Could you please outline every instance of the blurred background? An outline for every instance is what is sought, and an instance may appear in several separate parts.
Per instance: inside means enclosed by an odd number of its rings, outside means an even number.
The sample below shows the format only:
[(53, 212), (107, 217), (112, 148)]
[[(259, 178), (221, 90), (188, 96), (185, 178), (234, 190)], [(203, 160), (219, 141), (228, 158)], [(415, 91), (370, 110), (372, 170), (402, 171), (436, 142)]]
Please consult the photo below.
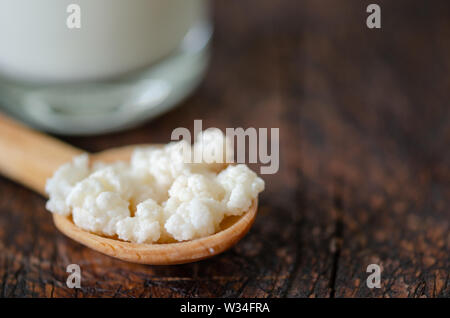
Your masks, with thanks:
[[(168, 142), (173, 128), (181, 127), (193, 128), (193, 119), (203, 119), (203, 127), (280, 128), (280, 172), (265, 176), (266, 190), (261, 197), (259, 215), (250, 233), (233, 249), (212, 259), (188, 265), (155, 267), (129, 264), (98, 254), (66, 238), (55, 229), (41, 197), (0, 176), (0, 295), (7, 296), (85, 297), (89, 296), (122, 297), (136, 296), (163, 297), (450, 297), (449, 273), (450, 231), (450, 106), (450, 2), (421, 0), (377, 1), (382, 11), (382, 29), (366, 28), (366, 6), (374, 1), (348, 0), (278, 0), (213, 0), (214, 33), (211, 62), (205, 78), (197, 91), (177, 108), (156, 119), (129, 131), (93, 137), (61, 137), (67, 142), (92, 152), (127, 144)], [(70, 290), (65, 287), (65, 267), (71, 263), (81, 264), (83, 278), (81, 290)], [(366, 267), (374, 262), (383, 268), (381, 289), (368, 289)]]

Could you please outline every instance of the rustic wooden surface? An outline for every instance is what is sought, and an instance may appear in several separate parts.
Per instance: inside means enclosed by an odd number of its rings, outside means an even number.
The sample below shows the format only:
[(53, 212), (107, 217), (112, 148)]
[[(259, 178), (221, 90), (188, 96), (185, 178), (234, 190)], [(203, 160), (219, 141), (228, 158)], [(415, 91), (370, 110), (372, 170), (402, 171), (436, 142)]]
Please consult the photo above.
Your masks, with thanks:
[[(207, 78), (198, 91), (179, 108), (142, 127), (123, 133), (92, 138), (64, 138), (68, 142), (91, 151), (132, 143), (167, 142), (174, 127), (193, 127), (193, 119), (203, 119), (205, 126), (228, 127), (281, 127), (281, 166), (278, 174), (265, 177), (267, 188), (261, 198), (260, 214), (249, 235), (234, 248), (222, 255), (206, 261), (178, 266), (144, 266), (125, 263), (99, 254), (73, 242), (57, 232), (40, 196), (0, 176), (0, 296), (89, 297), (207, 297), (211, 296), (276, 297), (449, 297), (450, 239), (450, 106), (450, 1), (377, 1), (382, 7), (382, 30), (370, 30), (365, 27), (367, 1), (308, 0), (298, 1), (246, 0), (220, 0), (215, 2), (216, 35), (212, 63)], [(366, 266), (372, 263), (380, 264), (383, 269), (380, 290), (366, 288)], [(72, 263), (80, 264), (82, 271), (82, 289), (66, 288), (66, 266)]]

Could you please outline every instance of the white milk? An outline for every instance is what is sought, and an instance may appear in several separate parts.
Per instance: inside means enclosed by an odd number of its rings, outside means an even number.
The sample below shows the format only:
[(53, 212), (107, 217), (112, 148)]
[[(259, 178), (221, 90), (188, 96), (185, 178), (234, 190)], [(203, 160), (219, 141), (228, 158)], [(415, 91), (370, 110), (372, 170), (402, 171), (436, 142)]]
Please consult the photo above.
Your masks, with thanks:
[[(148, 66), (168, 55), (176, 49), (190, 28), (201, 19), (205, 13), (206, 0), (0, 0), (0, 75), (27, 81), (50, 82), (70, 82), (103, 79), (116, 76)], [(75, 3), (81, 6), (81, 29), (69, 29), (66, 24), (67, 16), (67, 5)]]

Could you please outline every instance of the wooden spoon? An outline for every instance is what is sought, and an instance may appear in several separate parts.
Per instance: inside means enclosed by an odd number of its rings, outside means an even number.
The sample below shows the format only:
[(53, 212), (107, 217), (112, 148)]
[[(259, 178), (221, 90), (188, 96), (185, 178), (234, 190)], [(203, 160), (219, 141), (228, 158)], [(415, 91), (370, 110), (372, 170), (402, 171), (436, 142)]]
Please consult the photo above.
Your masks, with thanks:
[[(257, 210), (257, 201), (255, 201), (250, 209), (240, 217), (229, 217), (222, 222), (220, 231), (213, 235), (202, 238), (184, 242), (161, 244), (139, 244), (126, 242), (94, 234), (79, 228), (72, 222), (71, 218), (53, 214), (53, 219), (56, 226), (62, 233), (86, 246), (107, 255), (130, 262), (155, 265), (178, 264), (192, 262), (210, 257), (226, 250), (238, 242), (249, 230), (255, 218)], [(37, 132), (1, 115), (0, 116), (0, 173), (17, 182), (41, 194), (46, 197), (45, 188), (46, 180), (51, 177), (57, 168), (70, 161), (76, 156), (86, 152), (46, 135)], [(108, 150), (90, 155), (93, 161), (111, 162), (129, 160), (134, 146), (128, 146)]]

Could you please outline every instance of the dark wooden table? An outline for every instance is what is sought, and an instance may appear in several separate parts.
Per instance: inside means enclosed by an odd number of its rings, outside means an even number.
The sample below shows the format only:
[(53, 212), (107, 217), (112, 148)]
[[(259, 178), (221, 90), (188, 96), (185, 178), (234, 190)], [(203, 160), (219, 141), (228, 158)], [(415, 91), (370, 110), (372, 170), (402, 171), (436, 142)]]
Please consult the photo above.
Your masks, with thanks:
[[(223, 0), (215, 2), (216, 31), (212, 63), (206, 79), (198, 91), (177, 109), (141, 127), (127, 132), (91, 138), (63, 138), (69, 142), (90, 152), (131, 143), (168, 142), (173, 129), (179, 126), (193, 128), (193, 119), (202, 119), (206, 127), (280, 127), (281, 164), (279, 173), (265, 177), (267, 189), (262, 195), (259, 215), (250, 233), (233, 249), (217, 257), (197, 263), (177, 266), (146, 266), (130, 264), (101, 255), (66, 238), (56, 230), (40, 196), (4, 178), (0, 178), (0, 296), (91, 297), (202, 297), (207, 296), (242, 297), (449, 297), (450, 211), (450, 1), (376, 1), (382, 7), (382, 30), (369, 30), (365, 25), (367, 1), (331, 0), (274, 1), (270, 0)], [(82, 289), (66, 288), (66, 266), (72, 263), (80, 264), (82, 272)], [(368, 289), (366, 267), (372, 263), (379, 264), (383, 269), (380, 289)]]

